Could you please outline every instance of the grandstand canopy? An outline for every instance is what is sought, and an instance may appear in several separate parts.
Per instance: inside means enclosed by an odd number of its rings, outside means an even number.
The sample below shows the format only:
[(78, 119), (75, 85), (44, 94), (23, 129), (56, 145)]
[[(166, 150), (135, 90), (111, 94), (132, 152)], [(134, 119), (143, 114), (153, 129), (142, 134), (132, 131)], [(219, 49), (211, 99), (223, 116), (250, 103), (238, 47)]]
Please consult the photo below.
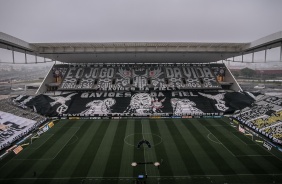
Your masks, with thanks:
[(249, 43), (233, 43), (201, 42), (115, 42), (97, 43), (93, 42), (59, 43), (30, 43), (1, 32), (0, 33), (0, 48), (8, 49), (13, 51), (20, 52), (43, 57), (53, 60), (68, 63), (144, 63), (142, 62), (151, 63), (199, 63), (214, 62), (241, 55), (269, 49), (276, 47), (282, 46), (282, 31), (269, 35)]

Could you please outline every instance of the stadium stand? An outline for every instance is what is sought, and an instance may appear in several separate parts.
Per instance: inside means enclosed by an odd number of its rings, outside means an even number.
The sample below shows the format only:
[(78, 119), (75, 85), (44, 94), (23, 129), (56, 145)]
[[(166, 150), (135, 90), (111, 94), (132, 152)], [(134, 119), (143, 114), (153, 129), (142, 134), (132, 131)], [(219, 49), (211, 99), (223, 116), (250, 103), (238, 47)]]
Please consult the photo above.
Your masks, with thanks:
[(46, 118), (34, 112), (33, 113), (31, 109), (24, 109), (20, 108), (17, 106), (13, 105), (10, 99), (4, 99), (0, 100), (0, 150), (5, 149), (3, 148), (7, 147), (17, 140), (23, 137), (28, 134), (33, 130), (35, 129), (41, 124), (46, 121)]
[[(230, 72), (224, 64), (191, 64), (163, 63), (121, 64), (117, 63), (113, 64), (67, 64), (54, 65), (44, 80), (40, 89), (41, 94), (36, 96), (21, 95), (13, 99), (19, 107), (35, 109), (39, 113), (50, 117), (75, 116), (171, 116), (218, 116), (228, 113), (232, 113), (240, 108), (249, 106), (254, 100), (247, 94), (233, 91), (228, 88), (232, 85), (229, 81), (235, 80)], [(242, 105), (233, 97), (240, 97), (244, 103)], [(47, 86), (47, 90), (43, 89)]]
[(262, 96), (260, 94), (259, 100), (255, 101), (252, 106), (241, 110), (241, 111), (233, 116), (235, 118), (241, 122), (254, 130), (259, 133), (268, 137), (277, 143), (282, 144), (282, 98), (271, 96), (266, 95)]
[[(281, 99), (275, 99), (271, 97), (263, 95), (256, 95), (246, 92), (240, 91), (240, 87), (236, 87), (237, 91), (232, 89), (238, 84), (228, 69), (224, 64), (164, 64), (160, 63), (150, 64), (82, 64), (67, 64), (54, 65), (45, 79), (43, 83), (47, 88), (42, 94), (36, 96), (24, 95), (20, 95), (13, 99), (13, 103), (19, 107), (31, 109), (42, 115), (49, 117), (118, 117), (130, 116), (133, 117), (155, 116), (166, 117), (207, 117), (220, 116), (226, 114), (232, 114), (240, 109), (240, 113), (234, 115), (233, 117), (255, 130), (269, 137), (274, 140), (281, 140), (281, 117), (275, 122), (270, 123), (281, 109)], [(272, 110), (273, 114), (266, 114)]]

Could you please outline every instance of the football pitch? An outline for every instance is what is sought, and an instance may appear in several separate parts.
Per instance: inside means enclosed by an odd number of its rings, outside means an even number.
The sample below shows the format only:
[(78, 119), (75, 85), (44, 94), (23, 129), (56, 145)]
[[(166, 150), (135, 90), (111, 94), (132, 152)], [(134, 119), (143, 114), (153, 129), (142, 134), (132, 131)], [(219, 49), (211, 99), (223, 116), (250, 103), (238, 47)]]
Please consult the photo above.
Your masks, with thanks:
[[(259, 144), (255, 142), (232, 127), (226, 118), (218, 119), (145, 119), (95, 120), (61, 120), (39, 138), (17, 155), (11, 154), (5, 159), (0, 161), (0, 183), (33, 183), (76, 184), (117, 183), (121, 184), (140, 183), (176, 183), (282, 183), (282, 159), (270, 153)], [(145, 179), (137, 180), (138, 175), (144, 175)], [(147, 140), (150, 144), (151, 148), (146, 144), (140, 141)], [(160, 167), (154, 166), (156, 162), (160, 163)], [(138, 164), (132, 167), (133, 162)], [(141, 144), (138, 150), (138, 143)]]

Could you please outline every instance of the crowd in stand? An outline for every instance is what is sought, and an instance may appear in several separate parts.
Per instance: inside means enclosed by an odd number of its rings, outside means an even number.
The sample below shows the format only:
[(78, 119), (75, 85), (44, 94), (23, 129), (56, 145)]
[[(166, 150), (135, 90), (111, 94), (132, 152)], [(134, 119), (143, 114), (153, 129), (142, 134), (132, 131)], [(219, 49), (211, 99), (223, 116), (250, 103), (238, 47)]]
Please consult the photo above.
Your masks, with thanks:
[(270, 138), (275, 142), (282, 144), (282, 112), (281, 99), (277, 97), (269, 97), (265, 96), (265, 98), (261, 99), (262, 100), (256, 102), (252, 107), (243, 109), (240, 113), (239, 113), (233, 116), (249, 127), (266, 136)]
[[(29, 109), (23, 109), (13, 105), (10, 99), (3, 99), (1, 100), (0, 101), (0, 111), (12, 114), (16, 116), (28, 119), (35, 121), (36, 122), (32, 125), (27, 128), (29, 129), (24, 129), (24, 131), (20, 132), (21, 133), (14, 137), (13, 138), (13, 139), (3, 144), (0, 144), (0, 150), (4, 149), (4, 148), (9, 146), (14, 142), (21, 139), (22, 138), (27, 135), (31, 132), (37, 128), (43, 123), (47, 120), (45, 117), (38, 114)], [(0, 135), (2, 138), (2, 134), (6, 134), (4, 130), (0, 130)]]

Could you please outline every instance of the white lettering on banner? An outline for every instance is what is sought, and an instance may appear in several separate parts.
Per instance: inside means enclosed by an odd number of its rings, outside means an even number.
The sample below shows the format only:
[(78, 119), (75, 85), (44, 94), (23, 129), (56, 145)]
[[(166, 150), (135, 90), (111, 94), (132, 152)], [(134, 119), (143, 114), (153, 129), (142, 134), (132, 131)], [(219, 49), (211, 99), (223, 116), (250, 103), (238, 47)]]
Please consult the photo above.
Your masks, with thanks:
[[(85, 92), (86, 93), (81, 93), (80, 97), (83, 98), (92, 98), (109, 97), (131, 97), (132, 95), (132, 93), (130, 92), (95, 92), (91, 93)], [(161, 92), (151, 92), (150, 95), (152, 97), (164, 97), (165, 95)], [(193, 93), (191, 92), (190, 92), (191, 94)]]
[(83, 68), (79, 68), (77, 71), (75, 76), (77, 79), (82, 77), (83, 73), (84, 73), (84, 69)]
[(107, 75), (107, 68), (103, 68), (100, 70), (100, 73), (99, 77), (101, 78), (105, 78)]
[(166, 67), (166, 70), (165, 68), (167, 78), (182, 78), (182, 74), (180, 68), (176, 67), (172, 68), (170, 67)]
[(62, 84), (61, 88), (66, 89), (71, 89), (76, 87), (75, 83), (62, 83)]
[(102, 68), (100, 72), (100, 73), (99, 77), (102, 78), (113, 78), (114, 74), (114, 68)]
[(197, 76), (198, 78), (202, 78), (205, 77), (204, 73), (202, 69), (203, 68), (198, 67), (196, 68), (195, 68), (197, 72)]
[(168, 68), (168, 67), (164, 70), (166, 70), (166, 77), (170, 78), (173, 77), (174, 77), (173, 71), (172, 68)]
[(97, 78), (99, 69), (97, 68), (90, 68), (90, 70), (88, 73), (87, 69), (84, 73), (84, 77), (88, 79), (89, 78)]
[(210, 69), (211, 68), (205, 67), (203, 67), (203, 71), (206, 78), (207, 77), (213, 78), (214, 77)]
[(181, 72), (179, 68), (174, 68), (174, 73), (176, 78), (182, 78), (182, 76)]
[(97, 78), (98, 76), (99, 69), (97, 68), (96, 67), (93, 71), (92, 76), (92, 78)]
[[(204, 65), (192, 65), (188, 67), (185, 65), (176, 65), (170, 64), (168, 65), (161, 65), (144, 67), (143, 64), (137, 67), (133, 66), (121, 67), (117, 65), (97, 65), (98, 68), (84, 68), (90, 66), (82, 65), (78, 68), (69, 68), (66, 76), (63, 80), (62, 84), (59, 88), (64, 89), (89, 89), (109, 91), (111, 90), (115, 91), (117, 90), (121, 91), (129, 89), (134, 86), (138, 90), (143, 90), (147, 91), (152, 88), (158, 87), (158, 90), (168, 90), (176, 88), (182, 89), (209, 88), (221, 88), (213, 74), (210, 68)], [(97, 83), (94, 84), (95, 78)], [(78, 82), (77, 79), (81, 79)]]
[(176, 97), (177, 96), (182, 97), (185, 96), (183, 97), (188, 96), (197, 96), (199, 95), (195, 95), (192, 91), (188, 92), (180, 91), (172, 91), (171, 94), (172, 97)]
[(184, 75), (188, 78), (198, 78), (196, 74), (196, 72), (195, 72), (193, 67), (189, 68), (186, 67), (186, 69), (184, 66), (183, 71)]
[(73, 78), (73, 73), (71, 73), (77, 69), (73, 68), (70, 68), (66, 77), (67, 78)]
[(269, 152), (272, 148), (272, 146), (268, 143), (264, 141), (263, 145), (266, 149), (267, 147), (267, 149)]

